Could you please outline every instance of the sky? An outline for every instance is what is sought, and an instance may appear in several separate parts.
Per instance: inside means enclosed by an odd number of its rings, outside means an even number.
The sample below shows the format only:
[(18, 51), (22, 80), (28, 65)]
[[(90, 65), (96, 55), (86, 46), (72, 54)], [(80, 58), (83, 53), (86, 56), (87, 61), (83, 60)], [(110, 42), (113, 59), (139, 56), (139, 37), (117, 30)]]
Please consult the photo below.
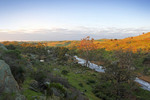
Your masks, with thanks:
[(150, 0), (0, 0), (0, 40), (41, 40), (45, 41), (70, 40), (79, 40), (86, 36), (90, 36), (96, 39), (107, 38), (123, 38), (131, 36), (136, 36), (145, 32), (145, 33), (150, 31), (150, 12), (149, 14), (150, 8)]

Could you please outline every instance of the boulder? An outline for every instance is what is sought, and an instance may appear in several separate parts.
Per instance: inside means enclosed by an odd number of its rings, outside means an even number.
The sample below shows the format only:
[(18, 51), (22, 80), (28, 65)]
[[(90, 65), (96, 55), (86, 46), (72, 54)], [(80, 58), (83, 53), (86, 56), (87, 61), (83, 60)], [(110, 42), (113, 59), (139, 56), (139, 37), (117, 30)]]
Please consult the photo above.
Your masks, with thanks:
[(0, 87), (2, 88), (3, 86), (3, 92), (7, 92), (9, 93), (12, 92), (10, 93), (15, 92), (19, 92), (19, 87), (11, 72), (9, 65), (4, 62), (6, 61), (0, 60)]
[(0, 60), (0, 93), (1, 97), (0, 95), (0, 100), (3, 100), (4, 99), (2, 94), (16, 94), (15, 99), (13, 100), (25, 100), (25, 97), (18, 92), (20, 92), (18, 83), (17, 83), (12, 74), (10, 69), (9, 65), (4, 62), (6, 61)]
[(36, 80), (32, 80), (30, 84), (30, 85), (29, 89), (34, 90), (32, 91), (38, 92), (39, 85), (37, 81)]

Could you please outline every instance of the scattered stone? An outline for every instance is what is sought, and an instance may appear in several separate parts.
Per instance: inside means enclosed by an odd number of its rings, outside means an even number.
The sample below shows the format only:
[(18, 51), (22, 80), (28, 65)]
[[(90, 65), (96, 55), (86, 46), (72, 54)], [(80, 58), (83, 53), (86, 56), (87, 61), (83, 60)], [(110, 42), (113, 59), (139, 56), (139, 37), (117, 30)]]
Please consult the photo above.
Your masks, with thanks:
[(59, 71), (59, 69), (57, 68), (52, 69), (55, 71)]
[(39, 86), (37, 81), (36, 80), (32, 80), (32, 83), (31, 81), (29, 89), (34, 90), (32, 91), (38, 92), (38, 88)]
[(40, 60), (40, 62), (44, 62), (44, 60)]
[(81, 71), (76, 71), (78, 72), (74, 72), (77, 74), (81, 74)]
[(63, 97), (64, 95), (62, 92), (57, 89), (53, 87), (52, 90), (54, 95), (59, 97)]

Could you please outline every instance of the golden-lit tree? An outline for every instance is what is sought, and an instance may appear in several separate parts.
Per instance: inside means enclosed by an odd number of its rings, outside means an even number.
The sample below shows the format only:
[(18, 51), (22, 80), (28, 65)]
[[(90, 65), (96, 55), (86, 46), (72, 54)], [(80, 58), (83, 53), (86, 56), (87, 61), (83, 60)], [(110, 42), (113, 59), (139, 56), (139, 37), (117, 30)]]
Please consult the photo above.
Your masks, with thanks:
[(89, 67), (88, 66), (88, 62), (92, 56), (93, 52), (93, 51), (97, 49), (97, 44), (94, 43), (94, 39), (92, 38), (91, 40), (89, 36), (87, 36), (87, 37), (82, 39), (78, 46), (78, 48), (80, 51), (82, 55), (85, 59), (86, 61), (85, 66)]

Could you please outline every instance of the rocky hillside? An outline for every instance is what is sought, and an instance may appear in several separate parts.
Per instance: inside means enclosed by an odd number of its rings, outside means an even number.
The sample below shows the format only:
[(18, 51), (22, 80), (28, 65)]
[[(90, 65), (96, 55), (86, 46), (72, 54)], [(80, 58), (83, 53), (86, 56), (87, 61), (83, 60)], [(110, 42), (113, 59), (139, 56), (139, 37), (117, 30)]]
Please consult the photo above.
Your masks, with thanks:
[[(0, 60), (0, 100), (25, 100), (25, 97), (19, 93), (21, 92), (20, 91), (19, 86), (14, 77), (12, 74), (12, 73), (8, 64), (7, 63), (6, 64), (4, 60)], [(0, 49), (1, 53), (0, 54), (3, 52), (7, 51), (7, 48), (3, 46), (5, 45), (0, 44)]]

